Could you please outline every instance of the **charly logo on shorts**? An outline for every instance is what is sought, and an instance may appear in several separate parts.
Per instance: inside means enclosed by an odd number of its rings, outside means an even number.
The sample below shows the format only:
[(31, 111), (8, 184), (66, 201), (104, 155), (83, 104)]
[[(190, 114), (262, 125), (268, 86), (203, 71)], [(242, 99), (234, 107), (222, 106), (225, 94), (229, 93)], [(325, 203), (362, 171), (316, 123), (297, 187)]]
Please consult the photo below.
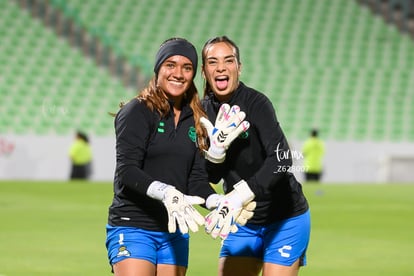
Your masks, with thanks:
[(129, 251), (128, 251), (126, 246), (123, 245), (119, 247), (117, 257), (125, 256), (129, 256), (131, 255)]
[(292, 249), (293, 248), (289, 245), (284, 245), (284, 246), (278, 249), (278, 251), (282, 257), (288, 258), (290, 257), (290, 253), (286, 251), (291, 251)]

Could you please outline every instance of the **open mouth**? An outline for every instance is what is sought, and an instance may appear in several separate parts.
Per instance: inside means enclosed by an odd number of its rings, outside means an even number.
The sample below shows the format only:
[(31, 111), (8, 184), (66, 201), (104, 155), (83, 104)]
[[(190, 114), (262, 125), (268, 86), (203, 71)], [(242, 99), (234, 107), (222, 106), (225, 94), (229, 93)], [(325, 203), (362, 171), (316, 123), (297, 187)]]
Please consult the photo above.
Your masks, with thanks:
[(229, 77), (227, 76), (219, 76), (215, 78), (216, 87), (220, 90), (223, 90), (227, 88), (228, 87)]

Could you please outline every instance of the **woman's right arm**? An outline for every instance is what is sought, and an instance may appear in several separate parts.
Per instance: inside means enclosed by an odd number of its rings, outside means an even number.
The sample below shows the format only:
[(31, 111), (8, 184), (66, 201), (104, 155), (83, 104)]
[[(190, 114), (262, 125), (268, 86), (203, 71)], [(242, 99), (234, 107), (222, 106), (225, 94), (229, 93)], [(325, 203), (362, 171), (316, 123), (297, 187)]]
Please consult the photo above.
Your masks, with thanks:
[(129, 189), (141, 194), (146, 194), (148, 187), (155, 180), (143, 171), (142, 168), (145, 156), (147, 144), (150, 137), (152, 126), (152, 118), (153, 114), (149, 111), (145, 105), (137, 100), (133, 99), (119, 110), (115, 118), (116, 148), (116, 172), (122, 184)]

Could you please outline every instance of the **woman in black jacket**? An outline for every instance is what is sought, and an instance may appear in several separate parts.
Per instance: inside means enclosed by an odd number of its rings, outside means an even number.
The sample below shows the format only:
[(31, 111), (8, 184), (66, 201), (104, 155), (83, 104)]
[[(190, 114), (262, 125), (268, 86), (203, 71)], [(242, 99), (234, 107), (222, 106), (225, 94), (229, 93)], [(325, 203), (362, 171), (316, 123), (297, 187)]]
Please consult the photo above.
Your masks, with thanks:
[(246, 119), (250, 124), (248, 131), (239, 136), (229, 147), (226, 152), (224, 161), (208, 158), (207, 167), (211, 183), (216, 183), (223, 179), (225, 193), (231, 192), (235, 184), (245, 183), (254, 194), (257, 205), (253, 216), (245, 226), (241, 226), (236, 233), (230, 233), (223, 243), (220, 254), (219, 275), (258, 275), (262, 269), (264, 276), (277, 275), (297, 275), (301, 265), (305, 265), (306, 260), (305, 255), (310, 235), (310, 217), (308, 203), (302, 191), (302, 186), (291, 172), (292, 160), (288, 143), (276, 117), (276, 113), (270, 100), (263, 94), (243, 84), (239, 79), (241, 71), (240, 53), (236, 44), (226, 36), (212, 38), (206, 42), (202, 51), (202, 74), (205, 80), (204, 98), (202, 102), (210, 121), (214, 121), (223, 103), (227, 103), (231, 106), (238, 105), (246, 114)]
[(116, 166), (114, 180), (114, 196), (109, 211), (106, 243), (109, 261), (116, 276), (135, 275), (151, 276), (172, 275), (185, 275), (188, 263), (189, 239), (188, 230), (197, 231), (199, 226), (204, 224), (205, 219), (192, 205), (206, 203), (202, 207), (213, 208), (227, 197), (215, 193), (208, 181), (204, 158), (202, 154), (206, 149), (206, 131), (201, 127), (200, 118), (205, 116), (194, 82), (197, 66), (197, 52), (191, 43), (181, 38), (173, 38), (165, 41), (160, 47), (156, 55), (154, 70), (155, 75), (146, 88), (136, 97), (121, 107), (115, 116), (116, 150)]

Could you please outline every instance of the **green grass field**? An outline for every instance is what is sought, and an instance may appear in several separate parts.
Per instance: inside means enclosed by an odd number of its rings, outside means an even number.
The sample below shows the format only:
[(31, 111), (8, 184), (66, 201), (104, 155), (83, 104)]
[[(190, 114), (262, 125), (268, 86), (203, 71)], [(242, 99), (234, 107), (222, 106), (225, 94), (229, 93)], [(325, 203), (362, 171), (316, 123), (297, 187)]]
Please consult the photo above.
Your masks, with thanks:
[[(0, 181), (0, 249), (0, 276), (34, 275), (111, 275), (104, 244), (107, 209), (112, 198), (112, 183), (78, 182), (46, 182)], [(321, 184), (303, 186), (311, 206), (312, 224), (311, 242), (308, 252), (308, 265), (302, 269), (300, 275), (304, 276), (395, 275), (402, 276), (414, 275), (414, 185), (399, 185), (395, 184), (383, 185), (338, 185)], [(190, 263), (187, 275), (194, 276), (216, 276), (218, 250), (221, 241), (212, 239), (201, 230), (192, 236), (190, 247)]]

